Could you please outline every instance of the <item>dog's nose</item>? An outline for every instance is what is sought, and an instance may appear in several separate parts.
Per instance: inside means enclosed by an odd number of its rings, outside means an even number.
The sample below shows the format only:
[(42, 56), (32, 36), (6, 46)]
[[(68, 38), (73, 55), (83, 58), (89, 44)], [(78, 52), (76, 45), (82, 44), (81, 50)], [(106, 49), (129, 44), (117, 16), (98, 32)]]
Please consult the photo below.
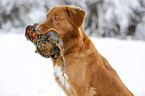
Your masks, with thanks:
[(37, 27), (35, 29), (38, 34), (40, 34), (41, 28)]

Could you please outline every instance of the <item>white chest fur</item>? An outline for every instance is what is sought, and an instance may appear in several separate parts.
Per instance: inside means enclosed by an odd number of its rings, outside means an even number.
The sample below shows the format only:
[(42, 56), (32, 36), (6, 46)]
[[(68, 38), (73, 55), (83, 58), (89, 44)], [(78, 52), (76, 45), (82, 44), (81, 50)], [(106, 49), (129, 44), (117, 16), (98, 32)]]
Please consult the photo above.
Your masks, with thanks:
[(70, 90), (70, 86), (68, 82), (67, 83), (68, 77), (66, 73), (65, 72), (63, 77), (62, 75), (63, 73), (60, 66), (56, 65), (55, 64), (54, 71), (54, 75), (58, 77), (58, 80), (61, 84), (66, 90), (68, 93)]

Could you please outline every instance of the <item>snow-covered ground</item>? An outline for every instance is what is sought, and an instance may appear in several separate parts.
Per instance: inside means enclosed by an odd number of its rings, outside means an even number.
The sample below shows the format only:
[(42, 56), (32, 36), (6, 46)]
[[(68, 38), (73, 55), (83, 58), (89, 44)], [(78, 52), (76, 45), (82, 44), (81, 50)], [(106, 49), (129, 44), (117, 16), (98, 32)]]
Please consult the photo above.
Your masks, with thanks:
[[(33, 44), (29, 41), (27, 41), (23, 34), (15, 34), (10, 33), (4, 34), (5, 33), (0, 33), (0, 96), (65, 96), (65, 95), (58, 85), (56, 83), (54, 79), (53, 72), (53, 68), (51, 60), (42, 57), (38, 54), (35, 53), (35, 48)], [(145, 46), (145, 42), (141, 41), (126, 40), (122, 40), (106, 38), (105, 39), (99, 38), (91, 38), (99, 52), (105, 57), (106, 57), (110, 64), (118, 73), (121, 78), (128, 88), (132, 91), (135, 96), (145, 96)]]

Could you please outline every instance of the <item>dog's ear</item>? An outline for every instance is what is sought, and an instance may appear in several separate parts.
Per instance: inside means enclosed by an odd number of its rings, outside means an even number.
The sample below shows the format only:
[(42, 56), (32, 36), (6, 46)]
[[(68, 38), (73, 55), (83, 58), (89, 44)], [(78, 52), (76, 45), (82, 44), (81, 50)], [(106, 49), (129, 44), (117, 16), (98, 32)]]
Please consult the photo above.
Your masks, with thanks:
[(65, 6), (65, 10), (68, 17), (70, 21), (74, 26), (78, 28), (82, 25), (86, 14), (85, 10), (83, 10), (79, 8), (75, 7)]

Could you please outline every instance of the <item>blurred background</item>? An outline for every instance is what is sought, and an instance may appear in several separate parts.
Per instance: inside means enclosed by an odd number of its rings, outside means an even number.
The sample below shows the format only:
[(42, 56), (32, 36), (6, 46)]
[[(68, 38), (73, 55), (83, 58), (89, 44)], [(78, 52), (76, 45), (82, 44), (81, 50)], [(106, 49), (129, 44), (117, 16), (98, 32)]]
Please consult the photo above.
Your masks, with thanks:
[[(26, 25), (36, 23), (40, 23), (45, 20), (46, 16), (46, 14), (52, 5), (74, 5), (83, 9), (87, 11), (86, 20), (85, 18), (84, 27), (86, 31), (86, 32), (89, 36), (106, 37), (113, 37), (123, 39), (130, 38), (132, 39), (145, 40), (145, 31), (144, 33), (145, 27), (145, 0), (0, 0), (0, 32), (17, 32), (21, 33), (23, 32)], [(13, 29), (17, 29), (15, 31), (11, 30)]]
[(83, 25), (86, 33), (90, 36), (92, 41), (96, 47), (99, 52), (108, 60), (110, 64), (117, 72), (124, 83), (135, 96), (145, 96), (145, 34), (145, 0), (0, 0), (0, 96), (66, 96), (60, 87), (56, 84), (55, 79), (53, 75), (53, 65), (50, 59), (41, 57), (40, 55), (35, 53), (36, 47), (29, 41), (27, 41), (24, 35), (26, 26), (31, 25), (35, 23), (39, 23), (43, 22), (46, 18), (46, 14), (53, 5), (71, 5), (79, 7), (86, 10), (87, 14)]

